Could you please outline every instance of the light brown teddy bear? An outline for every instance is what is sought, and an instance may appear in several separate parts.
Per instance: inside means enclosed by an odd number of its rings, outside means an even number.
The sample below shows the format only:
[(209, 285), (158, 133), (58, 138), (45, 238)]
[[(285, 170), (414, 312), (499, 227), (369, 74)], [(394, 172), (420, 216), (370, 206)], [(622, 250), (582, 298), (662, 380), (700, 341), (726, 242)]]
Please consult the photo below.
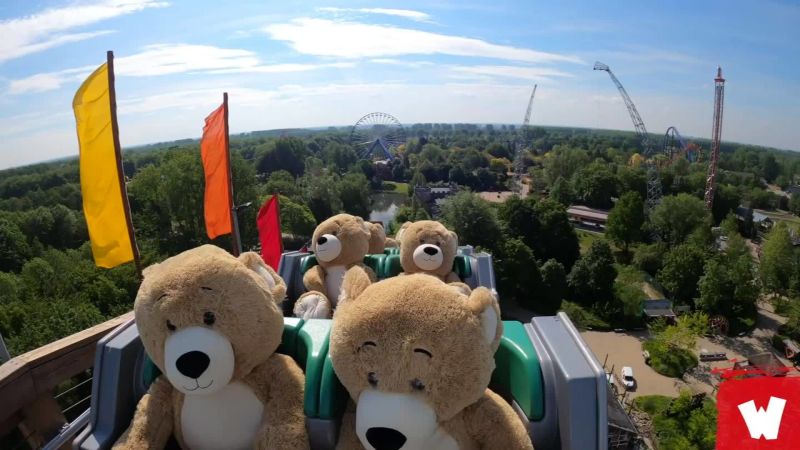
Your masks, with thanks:
[(312, 237), (312, 250), (315, 254), (318, 264), (304, 273), (303, 282), (307, 290), (296, 302), (293, 309), (295, 316), (305, 319), (320, 318), (325, 319), (330, 318), (339, 301), (341, 290), (341, 284), (346, 272), (352, 270), (363, 271), (372, 281), (376, 280), (376, 276), (372, 269), (363, 264), (363, 259), (369, 250), (370, 240), (370, 225), (361, 218), (346, 214), (338, 214), (324, 221), (317, 226)]
[(532, 444), (522, 421), (504, 400), (487, 388), (495, 366), (493, 358), (503, 331), (498, 304), (487, 288), (479, 287), (466, 296), (432, 276), (420, 274), (391, 278), (372, 284), (359, 273), (347, 274), (344, 287), (349, 299), (340, 305), (332, 324), (330, 350), (334, 370), (355, 403), (344, 415), (337, 448), (344, 450), (359, 449), (382, 450), (454, 450), (465, 449), (532, 450)]
[(148, 355), (162, 372), (140, 401), (131, 425), (114, 445), (118, 449), (163, 449), (172, 434), (183, 449), (309, 449), (303, 408), (304, 374), (289, 356), (274, 353), (282, 340), (283, 320), (279, 305), (286, 292), (285, 282), (255, 253), (247, 252), (236, 258), (216, 246), (205, 245), (180, 254), (147, 268), (134, 305), (136, 324)]
[(401, 265), (404, 274), (425, 273), (436, 277), (461, 289), (465, 294), (469, 294), (470, 290), (468, 286), (462, 282), (458, 275), (452, 270), (458, 247), (458, 238), (455, 232), (449, 230), (438, 221), (424, 220), (404, 224), (399, 235)]
[(380, 223), (369, 222), (368, 224), (370, 228), (370, 233), (369, 254), (382, 254), (385, 248), (397, 247), (395, 240), (387, 237), (383, 225)]

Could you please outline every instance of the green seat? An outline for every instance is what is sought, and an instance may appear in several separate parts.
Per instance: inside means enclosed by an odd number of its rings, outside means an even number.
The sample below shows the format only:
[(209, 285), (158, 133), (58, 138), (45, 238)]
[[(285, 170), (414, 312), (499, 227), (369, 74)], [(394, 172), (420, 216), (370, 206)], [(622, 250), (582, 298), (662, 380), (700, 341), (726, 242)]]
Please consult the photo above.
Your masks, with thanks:
[(386, 255), (399, 254), (400, 250), (399, 247), (392, 247), (390, 248), (385, 248), (383, 252)]
[(386, 255), (382, 253), (380, 254), (369, 254), (365, 256), (363, 261), (365, 265), (371, 268), (378, 278), (383, 271), (383, 267)]
[(469, 257), (462, 255), (457, 255), (454, 260), (453, 271), (463, 280), (464, 280), (472, 276), (471, 266), (470, 262)]
[(490, 387), (496, 392), (508, 398), (513, 398), (518, 404), (529, 420), (536, 421), (541, 420), (544, 415), (544, 390), (543, 379), (539, 359), (522, 323), (515, 321), (504, 321), (504, 333), (495, 356), (496, 368), (492, 375)]
[(301, 258), (299, 266), (300, 274), (303, 275), (311, 268), (318, 264), (315, 254), (309, 254)]

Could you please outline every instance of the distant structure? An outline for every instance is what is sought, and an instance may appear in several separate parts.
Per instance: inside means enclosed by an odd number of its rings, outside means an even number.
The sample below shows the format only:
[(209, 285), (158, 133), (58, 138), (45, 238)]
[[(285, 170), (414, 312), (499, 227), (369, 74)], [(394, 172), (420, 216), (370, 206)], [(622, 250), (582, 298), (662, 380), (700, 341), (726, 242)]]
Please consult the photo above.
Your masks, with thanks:
[(518, 194), (519, 194), (522, 189), (522, 177), (524, 169), (524, 163), (523, 158), (526, 136), (526, 132), (529, 125), (532, 112), (532, 107), (538, 84), (535, 84), (532, 91), (527, 107), (526, 113), (522, 125), (519, 130), (519, 136), (514, 146), (515, 155), (513, 164), (514, 168), (514, 182), (513, 191)]
[(717, 77), (715, 79), (715, 94), (713, 124), (711, 150), (705, 194), (705, 201), (706, 207), (710, 210), (713, 205), (714, 196), (716, 188), (716, 180), (720, 146), (724, 96), (724, 88), (725, 80), (722, 76), (721, 67), (718, 67)]
[(700, 147), (693, 143), (688, 143), (680, 134), (677, 128), (672, 126), (667, 129), (664, 137), (662, 149), (663, 154), (667, 156), (670, 163), (680, 156), (691, 163), (698, 162), (701, 158)]
[(605, 230), (608, 219), (609, 211), (598, 209), (596, 209), (581, 205), (570, 205), (567, 210), (568, 218), (570, 222), (579, 227), (592, 229)]
[(351, 145), (361, 150), (360, 157), (364, 159), (385, 159), (390, 161), (394, 159), (392, 150), (406, 141), (405, 129), (395, 117), (389, 114), (381, 112), (373, 112), (364, 116), (356, 122), (351, 131), (350, 139)]
[(637, 134), (642, 144), (645, 159), (644, 164), (647, 175), (647, 207), (651, 210), (661, 201), (661, 183), (659, 175), (653, 159), (655, 155), (655, 149), (650, 139), (644, 123), (633, 102), (620, 82), (612, 72), (609, 66), (600, 62), (596, 62), (594, 66), (594, 70), (599, 70), (606, 71), (618, 89), (625, 103), (634, 125)]
[(439, 217), (441, 213), (441, 208), (447, 198), (457, 193), (457, 186), (451, 183), (450, 185), (444, 186), (437, 186), (433, 187), (425, 186), (414, 186), (414, 194), (417, 200), (422, 204), (424, 209), (433, 217)]

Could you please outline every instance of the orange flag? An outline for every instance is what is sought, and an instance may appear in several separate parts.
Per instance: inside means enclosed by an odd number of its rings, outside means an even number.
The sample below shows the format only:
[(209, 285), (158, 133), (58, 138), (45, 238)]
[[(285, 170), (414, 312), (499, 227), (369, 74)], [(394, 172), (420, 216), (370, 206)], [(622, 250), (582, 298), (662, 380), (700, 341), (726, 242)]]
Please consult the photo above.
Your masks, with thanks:
[(204, 214), (207, 234), (210, 239), (232, 232), (232, 192), (230, 176), (227, 121), (227, 95), (223, 103), (206, 118), (201, 143), (201, 154), (205, 176)]

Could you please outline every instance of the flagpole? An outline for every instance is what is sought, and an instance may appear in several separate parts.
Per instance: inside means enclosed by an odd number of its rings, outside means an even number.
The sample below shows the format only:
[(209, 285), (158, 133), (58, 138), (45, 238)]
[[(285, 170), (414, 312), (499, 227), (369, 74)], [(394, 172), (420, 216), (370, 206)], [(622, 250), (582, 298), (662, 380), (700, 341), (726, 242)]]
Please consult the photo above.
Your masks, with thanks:
[(122, 157), (116, 111), (115, 79), (113, 61), (113, 51), (107, 51), (107, 64), (109, 87), (109, 94), (111, 113), (111, 122), (118, 177), (122, 199), (124, 212), (135, 265), (138, 278), (142, 279), (142, 270), (139, 251), (135, 237), (126, 185), (124, 177)]
[(229, 144), (228, 108), (228, 95), (225, 91), (223, 94), (224, 127), (225, 139), (225, 156), (227, 161), (228, 173), (228, 180), (229, 204), (231, 215), (231, 221), (232, 251), (233, 255), (238, 257), (242, 251), (241, 239), (239, 231), (238, 220), (238, 212), (234, 202), (232, 171)]

